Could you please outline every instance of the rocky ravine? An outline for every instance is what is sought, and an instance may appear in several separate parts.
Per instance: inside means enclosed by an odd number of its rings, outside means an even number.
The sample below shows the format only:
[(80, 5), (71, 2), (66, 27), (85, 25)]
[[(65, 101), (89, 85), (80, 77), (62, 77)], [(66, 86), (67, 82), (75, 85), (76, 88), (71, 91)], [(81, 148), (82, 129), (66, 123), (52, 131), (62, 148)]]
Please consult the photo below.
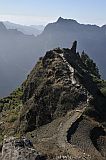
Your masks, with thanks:
[[(2, 108), (0, 114), (1, 120), (0, 129), (0, 133), (7, 136), (7, 138), (3, 142), (3, 147), (1, 147), (1, 160), (13, 159), (11, 160), (24, 159), (29, 160), (34, 159), (38, 159), (45, 160), (43, 159), (54, 160), (66, 159), (69, 160), (106, 160), (106, 106), (106, 100), (104, 96), (100, 91), (97, 85), (93, 79), (94, 75), (90, 69), (88, 71), (86, 64), (82, 60), (80, 55), (76, 51), (77, 42), (74, 42), (71, 49), (62, 49), (58, 48), (50, 51), (42, 58), (40, 58), (38, 62), (34, 68), (28, 76), (26, 81), (22, 84), (21, 89), (23, 93), (18, 107), (17, 102), (15, 97), (15, 100), (17, 106), (15, 111), (15, 107), (12, 102), (12, 98), (9, 96), (8, 100), (2, 100), (1, 103)], [(8, 121), (8, 114), (12, 114), (17, 112), (17, 115), (14, 120)], [(17, 91), (13, 94), (17, 95)], [(18, 94), (18, 100), (20, 95)], [(11, 98), (11, 104), (9, 102)], [(8, 106), (8, 103), (12, 105)]]

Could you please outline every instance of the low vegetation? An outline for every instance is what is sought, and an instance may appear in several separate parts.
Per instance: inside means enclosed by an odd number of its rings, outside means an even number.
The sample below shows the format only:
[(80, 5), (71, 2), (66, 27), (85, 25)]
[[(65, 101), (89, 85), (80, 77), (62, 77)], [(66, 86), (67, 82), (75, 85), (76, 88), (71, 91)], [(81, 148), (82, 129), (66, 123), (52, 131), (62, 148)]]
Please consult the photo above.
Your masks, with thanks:
[(91, 59), (90, 58), (87, 54), (83, 51), (81, 55), (81, 59), (83, 63), (84, 63), (87, 68), (88, 71), (95, 76), (100, 79), (99, 69), (98, 68), (95, 62)]
[(1, 119), (0, 124), (0, 141), (1, 141), (4, 135), (7, 134), (8, 130), (12, 129), (12, 127), (14, 123), (18, 118), (20, 111), (20, 110), (22, 106), (22, 97), (23, 93), (22, 88), (18, 88), (14, 91), (7, 97), (0, 99), (0, 115)]

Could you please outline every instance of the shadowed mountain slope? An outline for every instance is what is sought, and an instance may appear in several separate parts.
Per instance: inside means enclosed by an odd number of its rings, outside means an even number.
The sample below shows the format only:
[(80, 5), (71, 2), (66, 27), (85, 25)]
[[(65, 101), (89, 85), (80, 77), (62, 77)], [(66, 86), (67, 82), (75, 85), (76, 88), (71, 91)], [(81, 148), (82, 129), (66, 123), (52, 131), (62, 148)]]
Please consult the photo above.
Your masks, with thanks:
[(6, 29), (6, 28), (2, 22), (0, 24), (0, 78), (0, 97), (5, 96), (8, 94), (19, 85), (25, 79), (26, 75), (35, 63), (35, 59), (37, 59), (36, 55), (35, 44), (35, 37), (33, 36), (29, 36), (25, 35), (21, 32), (16, 30), (17, 29)]

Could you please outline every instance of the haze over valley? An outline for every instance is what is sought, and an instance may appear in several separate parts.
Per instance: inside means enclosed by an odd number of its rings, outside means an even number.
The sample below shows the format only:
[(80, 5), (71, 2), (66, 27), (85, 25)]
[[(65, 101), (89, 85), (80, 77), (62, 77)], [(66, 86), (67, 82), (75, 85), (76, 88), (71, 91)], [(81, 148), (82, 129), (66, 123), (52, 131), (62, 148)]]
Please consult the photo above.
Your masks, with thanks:
[[(84, 50), (97, 64), (99, 68), (101, 74), (104, 79), (106, 78), (106, 69), (105, 65), (106, 53), (105, 54), (106, 48), (106, 24), (101, 27), (100, 27), (96, 25), (87, 25), (78, 23), (76, 20), (70, 19), (65, 19), (61, 17), (55, 22), (51, 23), (50, 23), (43, 29), (43, 27), (38, 25), (36, 30), (33, 25), (33, 27), (27, 27), (27, 32), (25, 26), (15, 24), (8, 22), (2, 23), (1, 21), (0, 26), (0, 62), (1, 60), (0, 67), (0, 75), (2, 75), (0, 81), (0, 97), (8, 95), (11, 91), (21, 84), (37, 61), (46, 51), (51, 49), (60, 47), (63, 48), (68, 48), (72, 45), (73, 41), (77, 40), (78, 42), (78, 49), (81, 53)], [(37, 29), (40, 28), (39, 30)], [(35, 31), (37, 30), (38, 32)]]

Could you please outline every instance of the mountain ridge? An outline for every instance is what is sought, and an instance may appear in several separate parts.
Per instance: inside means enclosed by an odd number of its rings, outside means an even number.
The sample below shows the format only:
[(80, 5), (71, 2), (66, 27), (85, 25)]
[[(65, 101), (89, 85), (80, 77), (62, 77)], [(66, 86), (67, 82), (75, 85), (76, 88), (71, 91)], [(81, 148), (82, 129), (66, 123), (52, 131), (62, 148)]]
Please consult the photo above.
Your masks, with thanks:
[[(24, 35), (24, 34), (16, 30), (7, 30), (4, 32), (0, 32), (1, 37), (0, 38), (0, 59), (2, 59), (1, 64), (1, 70), (0, 74), (2, 75), (1, 86), (1, 94), (0, 92), (1, 97), (6, 96), (10, 92), (24, 80), (26, 76), (32, 68), (32, 67), (38, 59), (40, 55), (41, 56), (45, 54), (44, 53), (52, 48), (58, 48), (56, 47), (65, 48), (69, 48), (73, 41), (77, 40), (78, 42), (78, 49), (81, 53), (84, 50), (97, 64), (104, 80), (106, 76), (105, 62), (106, 38), (105, 27), (100, 27), (93, 25), (82, 25), (75, 21), (60, 18), (60, 20), (58, 19), (55, 23), (49, 24), (45, 27), (44, 31), (39, 35), (37, 37)], [(13, 77), (14, 81), (13, 79), (11, 83), (11, 77)], [(4, 80), (8, 79), (8, 83)], [(78, 25), (74, 26), (74, 23)], [(61, 23), (59, 22), (57, 21), (61, 21)], [(65, 23), (62, 22), (65, 21)], [(8, 88), (7, 90), (5, 89)]]
[[(84, 49), (89, 55), (89, 56), (93, 58), (98, 65), (100, 69), (101, 73), (105, 78), (105, 63), (103, 59), (101, 59), (101, 53), (105, 58), (105, 45), (106, 39), (105, 28), (104, 30), (102, 25), (102, 27), (96, 26), (98, 25), (81, 24), (76, 21), (70, 19), (65, 19), (61, 18), (61, 23), (59, 23), (58, 19), (56, 22), (48, 24), (45, 28), (43, 32), (39, 37), (39, 39), (46, 39), (45, 46), (46, 50), (50, 49), (51, 48), (55, 48), (59, 46), (64, 48), (65, 47), (70, 47), (70, 45), (73, 41), (77, 40), (78, 42), (78, 49), (80, 52)], [(74, 21), (74, 23), (70, 23), (73, 22)], [(48, 43), (48, 47), (47, 45)]]
[(76, 20), (72, 19), (65, 19), (61, 17), (59, 17), (56, 22), (50, 23), (44, 28), (48, 27), (48, 25), (52, 24), (56, 23), (54, 24), (67, 25), (65, 24), (70, 25), (77, 25), (77, 27), (81, 26), (82, 27), (89, 27), (87, 28), (92, 27), (91, 29), (99, 29), (97, 30), (104, 28), (105, 30), (105, 25), (101, 26), (99, 26), (95, 24), (84, 24), (80, 23)]
[[(42, 160), (42, 156), (44, 160), (58, 160), (63, 159), (64, 155), (68, 160), (85, 160), (83, 159), (92, 160), (105, 160), (106, 156), (105, 154), (106, 148), (106, 98), (104, 94), (100, 91), (100, 84), (104, 83), (100, 78), (97, 68), (95, 64), (84, 52), (80, 55), (77, 51), (77, 41), (75, 41), (71, 49), (67, 48), (56, 48), (45, 53), (44, 57), (40, 57), (37, 63), (26, 79), (21, 86), (12, 93), (6, 98), (0, 100), (0, 131), (1, 135), (0, 139), (1, 143), (1, 160), (8, 160), (8, 157), (14, 158), (14, 155), (18, 155), (15, 158), (16, 160), (20, 157), (24, 159), (26, 157), (27, 160), (31, 160), (30, 156), (31, 157)], [(88, 69), (88, 65), (92, 66)], [(97, 71), (97, 73), (93, 71)]]
[(27, 26), (19, 24), (17, 24), (7, 21), (3, 21), (3, 23), (6, 27), (8, 29), (17, 29), (17, 30), (22, 32), (23, 33), (27, 35), (32, 35), (37, 36), (38, 35), (43, 31), (44, 27), (45, 26), (37, 25), (34, 26), (34, 25)]

